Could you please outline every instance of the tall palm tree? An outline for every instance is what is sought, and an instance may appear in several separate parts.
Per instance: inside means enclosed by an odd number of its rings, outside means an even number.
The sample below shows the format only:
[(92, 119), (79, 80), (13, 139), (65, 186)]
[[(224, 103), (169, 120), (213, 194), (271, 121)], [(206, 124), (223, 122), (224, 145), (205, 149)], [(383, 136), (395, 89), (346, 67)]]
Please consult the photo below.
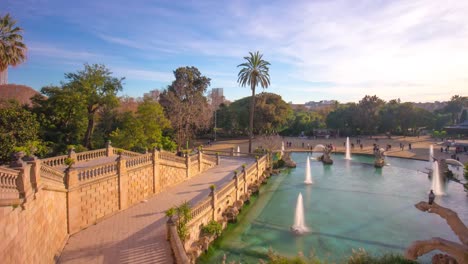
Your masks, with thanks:
[(258, 52), (254, 52), (256, 53), (249, 52), (250, 56), (244, 57), (247, 62), (241, 64), (236, 67), (243, 67), (238, 74), (238, 83), (244, 88), (247, 84), (251, 86), (252, 93), (250, 105), (250, 116), (249, 139), (249, 153), (253, 152), (252, 151), (253, 127), (254, 112), (255, 100), (255, 91), (256, 87), (260, 84), (264, 90), (266, 88), (270, 85), (269, 67), (270, 63), (262, 59), (263, 55)]
[(8, 66), (16, 66), (23, 62), (26, 58), (26, 45), (23, 43), (22, 28), (15, 26), (16, 22), (8, 13), (4, 17), (0, 17), (0, 84), (7, 84), (7, 74)]

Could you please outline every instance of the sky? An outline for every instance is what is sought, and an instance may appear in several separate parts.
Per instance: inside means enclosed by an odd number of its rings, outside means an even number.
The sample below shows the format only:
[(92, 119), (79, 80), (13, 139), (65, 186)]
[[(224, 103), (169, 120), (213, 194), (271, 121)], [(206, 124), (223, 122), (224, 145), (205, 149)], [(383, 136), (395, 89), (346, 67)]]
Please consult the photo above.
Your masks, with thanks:
[(116, 77), (125, 77), (123, 95), (138, 97), (151, 90), (165, 88), (174, 80), (173, 71), (179, 67), (194, 66), (211, 79), (211, 88), (223, 87), (227, 100), (234, 100), (251, 95), (250, 87), (240, 87), (237, 82), (238, 66), (250, 52), (259, 51), (270, 64), (271, 85), (264, 91), (280, 94), (286, 102), (300, 103), (333, 99), (343, 102), (356, 102), (367, 94), (376, 95), (385, 100), (399, 98), (403, 101), (427, 102), (449, 100), (453, 94), (468, 96), (468, 0), (364, 0), (353, 0), (239, 1), (92, 0), (69, 1), (57, 0), (0, 0), (0, 15), (10, 13), (24, 30), (23, 34), (28, 50), (26, 63), (9, 70), (9, 83), (24, 84), (39, 90), (46, 85), (58, 85), (65, 80), (63, 74), (83, 69), (83, 64), (105, 64)]

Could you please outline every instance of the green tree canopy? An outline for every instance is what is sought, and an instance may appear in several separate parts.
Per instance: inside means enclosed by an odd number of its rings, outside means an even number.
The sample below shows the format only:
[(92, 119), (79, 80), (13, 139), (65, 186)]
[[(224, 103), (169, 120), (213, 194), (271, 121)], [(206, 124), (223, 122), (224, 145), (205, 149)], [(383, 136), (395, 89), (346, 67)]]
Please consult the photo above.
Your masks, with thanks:
[(175, 139), (178, 145), (178, 151), (188, 141), (193, 138), (196, 132), (207, 128), (211, 122), (212, 113), (210, 110), (207, 99), (204, 95), (210, 83), (210, 79), (202, 75), (196, 67), (180, 67), (174, 71), (175, 79), (169, 87), (160, 94), (160, 103), (164, 108), (166, 115), (171, 122), (175, 135)]
[(22, 28), (16, 26), (16, 22), (8, 13), (2, 17), (0, 15), (0, 84), (7, 84), (7, 72), (8, 66), (15, 66), (21, 64), (26, 58), (26, 46), (23, 41)]
[(31, 147), (34, 145), (38, 146), (37, 142), (43, 144), (39, 138), (39, 124), (34, 114), (20, 106), (17, 102), (12, 101), (8, 102), (2, 101), (4, 102), (0, 102), (0, 165), (10, 161), (10, 153), (14, 152), (15, 148), (22, 147)]
[(254, 125), (255, 96), (255, 90), (258, 85), (265, 89), (270, 85), (269, 67), (270, 63), (262, 58), (264, 56), (257, 51), (256, 53), (249, 52), (249, 56), (243, 57), (247, 62), (238, 65), (237, 67), (242, 67), (238, 74), (238, 83), (243, 87), (249, 85), (252, 92), (250, 104), (249, 127), (249, 153), (253, 152), (252, 151), (252, 144)]

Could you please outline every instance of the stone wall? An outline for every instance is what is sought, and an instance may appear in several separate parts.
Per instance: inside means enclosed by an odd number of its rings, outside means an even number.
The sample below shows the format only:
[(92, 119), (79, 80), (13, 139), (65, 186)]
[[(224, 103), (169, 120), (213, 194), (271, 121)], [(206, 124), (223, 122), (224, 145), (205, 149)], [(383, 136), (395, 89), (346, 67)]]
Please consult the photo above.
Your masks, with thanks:
[(199, 241), (202, 227), (212, 220), (224, 223), (227, 221), (225, 213), (230, 209), (236, 206), (242, 206), (245, 200), (249, 198), (255, 188), (258, 188), (261, 183), (265, 180), (264, 172), (270, 167), (269, 164), (268, 156), (264, 155), (254, 163), (244, 168), (241, 172), (237, 173), (233, 172), (233, 180), (232, 180), (218, 190), (213, 190), (210, 196), (200, 202), (192, 208), (192, 219), (187, 225), (190, 233), (189, 237), (184, 244), (186, 250), (191, 256), (199, 254), (201, 252)]
[[(17, 199), (0, 199), (0, 258), (2, 263), (53, 263), (60, 253), (68, 237), (67, 230), (66, 190), (63, 182), (57, 181), (58, 173), (54, 173), (49, 170), (41, 170), (42, 177), (35, 173), (38, 163), (33, 161), (32, 164), (25, 164), (12, 170), (5, 168), (0, 168), (0, 182), (4, 183), (7, 178), (12, 179), (14, 178), (20, 186)], [(0, 193), (4, 192), (5, 184), (0, 184)]]
[[(26, 162), (20, 157), (12, 168), (0, 167), (0, 263), (52, 263), (59, 254), (69, 236), (95, 223), (102, 218), (129, 207), (169, 187), (184, 181), (215, 165), (213, 159), (204, 160), (201, 154), (186, 158), (177, 157), (172, 153), (155, 151), (145, 154), (113, 149), (110, 145), (105, 149), (97, 150), (78, 154), (71, 152), (68, 156), (62, 156), (41, 160)], [(108, 162), (89, 167), (83, 166), (84, 162), (102, 158)], [(65, 164), (66, 157), (71, 157), (81, 163), (68, 169)], [(197, 163), (187, 167), (187, 159)], [(109, 160), (105, 157), (117, 157)], [(205, 165), (200, 166), (199, 161)]]

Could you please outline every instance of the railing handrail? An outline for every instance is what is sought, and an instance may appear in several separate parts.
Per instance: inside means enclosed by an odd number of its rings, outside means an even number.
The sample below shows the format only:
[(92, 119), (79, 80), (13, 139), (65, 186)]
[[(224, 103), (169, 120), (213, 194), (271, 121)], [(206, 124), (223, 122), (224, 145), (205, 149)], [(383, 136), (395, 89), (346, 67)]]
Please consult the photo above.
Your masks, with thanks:
[(64, 178), (65, 174), (62, 172), (57, 170), (52, 167), (45, 164), (41, 164), (40, 169), (40, 174), (42, 178), (44, 178), (49, 179), (58, 183), (64, 183)]
[(16, 199), (20, 198), (20, 196), (17, 184), (17, 180), (20, 174), (20, 172), (16, 170), (11, 169), (4, 167), (0, 167), (0, 198), (9, 199)]
[(143, 164), (151, 164), (152, 162), (152, 153), (146, 153), (148, 154), (144, 154), (137, 156), (131, 157), (125, 160), (126, 164), (126, 167), (129, 168), (137, 166)]
[(81, 152), (77, 153), (76, 154), (77, 161), (81, 161), (85, 160), (94, 159), (101, 157), (106, 156), (107, 153), (105, 148), (101, 149), (99, 149), (88, 151)]
[(114, 162), (110, 162), (89, 167), (78, 169), (78, 180), (80, 181), (84, 181), (90, 179), (94, 179), (100, 176), (104, 175), (108, 175), (112, 173), (117, 172), (117, 163), (115, 160)]
[(163, 160), (179, 162), (180, 163), (185, 163), (185, 158), (183, 157), (176, 156), (175, 153), (164, 151), (160, 151), (159, 154), (159, 158)]
[(47, 165), (51, 167), (60, 166), (65, 164), (65, 159), (68, 158), (68, 155), (62, 155), (58, 156), (42, 159), (41, 160), (42, 163)]

